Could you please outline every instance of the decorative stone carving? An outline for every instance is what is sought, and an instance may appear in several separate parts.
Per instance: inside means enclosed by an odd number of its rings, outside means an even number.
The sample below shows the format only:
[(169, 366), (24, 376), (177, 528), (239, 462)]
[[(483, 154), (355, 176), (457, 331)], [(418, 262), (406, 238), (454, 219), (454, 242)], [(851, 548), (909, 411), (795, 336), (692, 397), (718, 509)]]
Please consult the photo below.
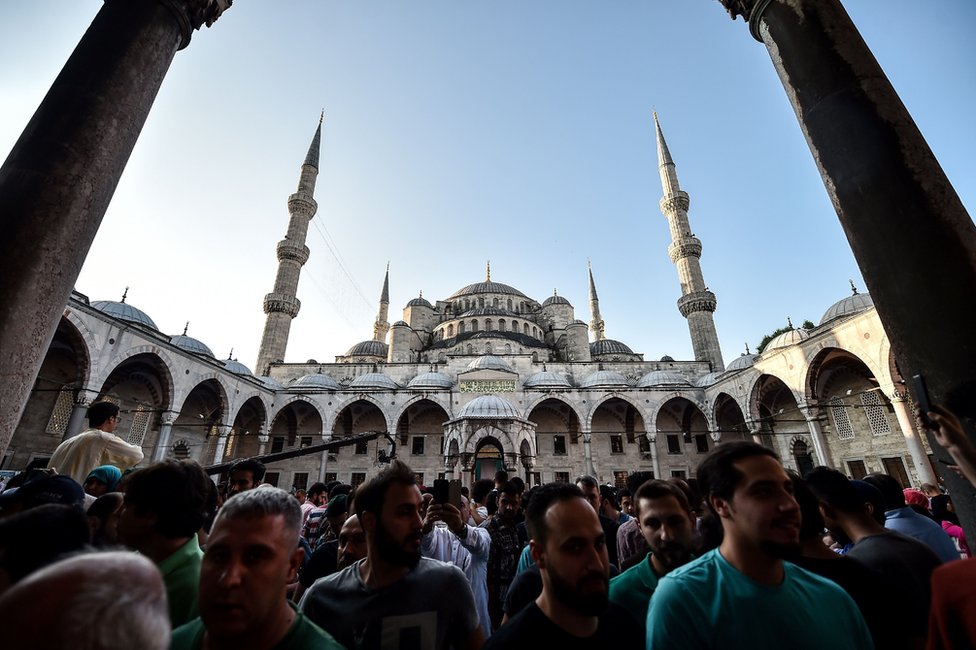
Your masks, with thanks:
[(680, 313), (685, 317), (694, 312), (715, 312), (717, 305), (715, 294), (708, 290), (686, 294), (678, 299), (677, 304)]
[(668, 249), (668, 254), (672, 263), (676, 263), (680, 259), (691, 256), (700, 258), (702, 251), (702, 243), (698, 238), (692, 235), (684, 237), (670, 245)]
[(300, 300), (285, 294), (272, 292), (266, 295), (264, 301), (264, 311), (266, 314), (274, 312), (284, 313), (294, 318), (299, 312), (301, 305)]
[(301, 266), (306, 263), (310, 255), (310, 249), (304, 245), (298, 245), (287, 239), (278, 242), (276, 247), (277, 257), (279, 261), (288, 260), (292, 260), (298, 262)]
[(317, 213), (317, 202), (308, 194), (301, 192), (297, 192), (289, 196), (288, 203), (288, 209), (290, 214), (295, 215), (300, 215), (310, 219)]
[(659, 205), (661, 210), (665, 215), (672, 214), (679, 210), (686, 212), (690, 209), (690, 197), (686, 192), (679, 190), (663, 197), (660, 201)]
[(189, 44), (193, 30), (199, 30), (204, 24), (209, 28), (232, 4), (233, 0), (158, 0), (169, 10), (180, 25), (182, 37), (179, 49), (185, 48)]

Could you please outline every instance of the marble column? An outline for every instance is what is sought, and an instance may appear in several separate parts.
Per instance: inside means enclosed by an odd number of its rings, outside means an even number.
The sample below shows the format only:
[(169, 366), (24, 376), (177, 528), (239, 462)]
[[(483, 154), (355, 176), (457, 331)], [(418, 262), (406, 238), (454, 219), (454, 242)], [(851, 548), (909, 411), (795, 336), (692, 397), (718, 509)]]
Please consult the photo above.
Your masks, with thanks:
[(263, 435), (259, 434), (258, 439), (259, 444), (258, 447), (258, 455), (263, 456), (266, 452), (267, 443), (269, 442), (269, 436), (265, 434)]
[(805, 417), (810, 434), (813, 441), (815, 451), (817, 455), (818, 464), (833, 468), (836, 468), (828, 442), (825, 437), (819, 417), (818, 411), (811, 407), (807, 407)]
[(172, 428), (179, 415), (176, 411), (164, 411), (160, 416), (160, 428), (155, 447), (152, 456), (152, 462), (164, 460), (171, 446)]
[(0, 456), (5, 451), (22, 413), (69, 296), (128, 159), (175, 53), (187, 45), (193, 30), (214, 22), (229, 5), (229, 0), (108, 0), (103, 4), (0, 169), (0, 225), (5, 233), (0, 244), (0, 372), (5, 387), (0, 393)]
[(80, 389), (75, 396), (75, 402), (64, 434), (62, 438), (62, 442), (81, 433), (86, 428), (87, 420), (87, 411), (93, 400), (90, 393), (84, 389)]
[(212, 464), (217, 464), (222, 463), (226, 447), (228, 437), (233, 427), (226, 425), (220, 425), (216, 427), (218, 436), (216, 442)]
[(660, 479), (665, 477), (661, 477), (661, 471), (659, 461), (659, 456), (656, 441), (657, 437), (656, 433), (651, 433), (649, 432), (645, 434), (649, 442), (652, 464), (652, 468), (655, 478)]
[(916, 469), (917, 475), (920, 482), (938, 485), (938, 481), (915, 427), (915, 417), (908, 412), (907, 401), (904, 397), (893, 397), (891, 401), (899, 426), (902, 431), (906, 445)]
[(588, 475), (596, 477), (596, 471), (592, 460), (591, 439), (591, 434), (589, 431), (581, 433), (583, 441), (584, 457), (584, 473)]
[[(328, 457), (331, 452), (327, 450), (321, 452), (318, 481), (324, 482), (327, 471)], [(322, 438), (323, 443), (329, 443), (332, 439), (332, 435), (323, 435)]]

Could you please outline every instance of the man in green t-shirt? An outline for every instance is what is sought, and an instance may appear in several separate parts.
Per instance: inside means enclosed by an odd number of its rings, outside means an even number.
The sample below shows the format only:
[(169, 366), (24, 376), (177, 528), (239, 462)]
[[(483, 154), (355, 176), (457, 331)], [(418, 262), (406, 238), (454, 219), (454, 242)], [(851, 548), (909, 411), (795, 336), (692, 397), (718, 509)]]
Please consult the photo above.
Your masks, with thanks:
[(685, 493), (675, 485), (661, 480), (651, 480), (640, 486), (634, 497), (636, 508), (635, 513), (640, 530), (650, 549), (645, 559), (611, 580), (609, 591), (610, 600), (625, 608), (641, 625), (645, 623), (649, 602), (660, 577), (691, 560), (694, 543), (695, 520)]
[(341, 646), (327, 633), (310, 621), (286, 599), (286, 587), (294, 580), (303, 555), (298, 538), (302, 515), (298, 502), (285, 491), (270, 487), (261, 487), (234, 495), (222, 507), (214, 524), (202, 562), (199, 586), (199, 617), (173, 631), (171, 650), (223, 649), (286, 650), (310, 649), (341, 650)]

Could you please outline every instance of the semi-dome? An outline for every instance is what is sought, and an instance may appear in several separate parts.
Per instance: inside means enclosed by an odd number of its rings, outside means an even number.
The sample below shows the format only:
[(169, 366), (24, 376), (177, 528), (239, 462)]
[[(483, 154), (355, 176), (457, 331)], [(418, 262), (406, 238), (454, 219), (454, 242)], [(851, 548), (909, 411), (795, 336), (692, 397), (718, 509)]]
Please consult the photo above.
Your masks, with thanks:
[(367, 340), (356, 344), (347, 351), (345, 356), (372, 356), (386, 358), (388, 354), (388, 345), (384, 342), (373, 340)]
[(624, 354), (631, 355), (635, 353), (626, 345), (619, 341), (611, 339), (601, 339), (590, 343), (590, 351), (591, 355), (601, 355)]
[(742, 354), (727, 365), (726, 372), (743, 370), (752, 366), (759, 357), (758, 355), (748, 354)]
[(367, 373), (356, 378), (349, 384), (349, 388), (367, 388), (374, 389), (395, 390), (401, 387), (387, 375), (380, 373)]
[(198, 354), (214, 358), (215, 356), (209, 347), (197, 339), (184, 335), (178, 335), (171, 337), (170, 342), (181, 349), (191, 353)]
[(292, 388), (313, 388), (331, 390), (340, 390), (341, 388), (337, 381), (329, 375), (320, 373), (316, 374), (311, 374), (300, 377), (292, 382), (289, 387)]
[(570, 302), (565, 298), (554, 293), (554, 295), (546, 299), (542, 304), (543, 308), (544, 307), (555, 305), (563, 305), (572, 306)]
[(486, 369), (503, 371), (508, 372), (514, 372), (511, 366), (500, 357), (492, 355), (484, 355), (475, 359), (468, 364), (468, 368), (473, 369)]
[(406, 306), (409, 307), (424, 307), (433, 309), (432, 304), (427, 300), (421, 296), (409, 301)]
[(723, 373), (721, 372), (713, 372), (705, 375), (696, 380), (695, 386), (699, 387), (703, 387), (710, 386), (716, 383), (719, 378)]
[(505, 399), (492, 395), (484, 395), (476, 398), (464, 406), (458, 415), (458, 419), (501, 419), (516, 418), (521, 419), (521, 415), (517, 408)]
[(123, 302), (111, 301), (94, 301), (90, 305), (105, 314), (118, 319), (131, 323), (142, 325), (158, 331), (158, 328), (152, 319), (144, 312), (130, 305)]
[(802, 329), (793, 329), (782, 333), (771, 340), (763, 350), (766, 351), (783, 348), (798, 344), (810, 336), (809, 331)]
[(664, 386), (690, 386), (690, 381), (678, 372), (659, 370), (648, 372), (638, 381), (637, 386), (642, 388)]
[(833, 304), (823, 315), (819, 322), (820, 325), (839, 317), (855, 314), (873, 307), (873, 300), (869, 294), (854, 293)]
[(453, 380), (442, 372), (431, 372), (423, 373), (418, 375), (409, 381), (407, 387), (413, 389), (429, 389), (436, 390), (453, 388), (454, 384)]
[(488, 281), (468, 285), (453, 294), (447, 299), (450, 300), (464, 296), (478, 294), (502, 294), (511, 295), (523, 298), (528, 298), (525, 294), (508, 285), (496, 282)]
[(275, 379), (271, 377), (267, 376), (259, 376), (258, 379), (268, 388), (272, 390), (278, 390), (283, 389), (283, 385)]
[(228, 359), (223, 362), (224, 367), (231, 372), (240, 375), (253, 376), (253, 374), (249, 368), (235, 359)]
[(527, 388), (572, 388), (571, 384), (565, 375), (547, 371), (543, 371), (534, 374), (526, 379), (522, 385)]
[(580, 388), (627, 388), (631, 386), (624, 375), (615, 371), (596, 371), (584, 378), (580, 384)]

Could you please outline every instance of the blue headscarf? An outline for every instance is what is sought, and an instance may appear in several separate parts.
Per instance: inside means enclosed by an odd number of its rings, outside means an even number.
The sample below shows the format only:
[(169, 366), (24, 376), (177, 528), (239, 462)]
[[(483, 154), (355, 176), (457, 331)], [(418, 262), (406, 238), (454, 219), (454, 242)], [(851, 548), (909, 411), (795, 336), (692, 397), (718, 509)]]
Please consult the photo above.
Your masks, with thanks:
[(102, 465), (92, 470), (85, 479), (85, 482), (93, 478), (105, 484), (110, 492), (114, 491), (120, 480), (122, 475), (121, 470), (114, 466), (110, 465)]

